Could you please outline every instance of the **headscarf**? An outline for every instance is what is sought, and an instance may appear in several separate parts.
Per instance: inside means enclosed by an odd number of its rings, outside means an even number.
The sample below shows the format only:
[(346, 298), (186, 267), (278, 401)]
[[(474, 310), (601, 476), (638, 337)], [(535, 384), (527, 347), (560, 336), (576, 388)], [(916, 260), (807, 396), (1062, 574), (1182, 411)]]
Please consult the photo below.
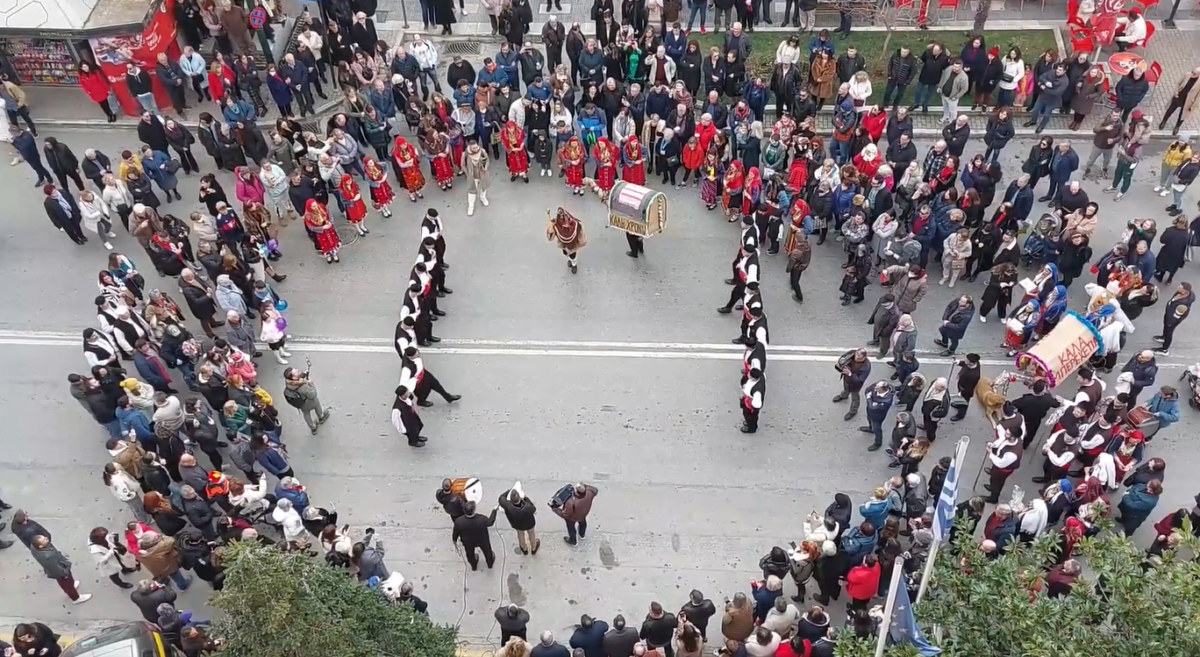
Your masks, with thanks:
[(834, 503), (827, 507), (825, 514), (835, 520), (841, 528), (845, 528), (849, 526), (853, 511), (851, 500), (849, 496), (843, 493), (836, 493)]

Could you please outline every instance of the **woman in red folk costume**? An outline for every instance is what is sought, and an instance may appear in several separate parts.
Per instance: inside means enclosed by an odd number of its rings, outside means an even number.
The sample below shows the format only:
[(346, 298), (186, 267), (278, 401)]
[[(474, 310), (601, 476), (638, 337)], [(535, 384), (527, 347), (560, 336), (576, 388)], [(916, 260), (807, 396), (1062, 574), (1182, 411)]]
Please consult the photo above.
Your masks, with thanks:
[(612, 189), (616, 181), (616, 158), (615, 148), (608, 139), (603, 137), (598, 139), (593, 148), (593, 155), (597, 162), (595, 176), (596, 182), (601, 189), (607, 192)]
[(501, 132), (501, 140), (506, 152), (506, 163), (510, 173), (510, 182), (515, 180), (519, 177), (523, 178), (525, 184), (529, 182), (528, 172), (529, 166), (529, 157), (526, 148), (525, 132), (513, 121), (508, 121)]
[(807, 165), (809, 161), (803, 157), (796, 157), (792, 160), (787, 177), (787, 188), (793, 195), (800, 194), (805, 192), (809, 174)]
[(367, 210), (358, 186), (349, 174), (343, 174), (338, 184), (338, 190), (345, 202), (345, 213), (347, 221), (353, 225), (360, 235), (365, 235), (369, 233), (365, 226), (365, 221)]
[(430, 131), (424, 141), (425, 155), (431, 159), (435, 178), (440, 189), (444, 191), (452, 189), (454, 180), (454, 168), (451, 161), (451, 156), (446, 136), (441, 133)]
[(750, 215), (753, 210), (757, 209), (762, 196), (762, 182), (758, 167), (751, 167), (746, 177), (745, 188), (742, 198), (742, 202), (741, 211), (742, 215)]
[(376, 162), (372, 157), (364, 157), (364, 168), (369, 186), (372, 205), (384, 218), (389, 218), (392, 214), (390, 208), (391, 203), (394, 199), (395, 195), (387, 178), (387, 173), (382, 163)]
[(586, 158), (586, 152), (579, 137), (571, 137), (563, 146), (559, 152), (560, 165), (565, 173), (565, 180), (572, 193), (583, 196), (584, 163)]
[(621, 150), (621, 179), (627, 182), (638, 185), (645, 186), (645, 164), (646, 150), (640, 143), (636, 137), (630, 137)]
[(740, 160), (735, 159), (730, 162), (724, 176), (722, 196), (722, 201), (725, 213), (731, 223), (739, 220), (738, 216), (741, 210), (745, 185), (745, 176), (743, 166)]
[(401, 136), (397, 136), (395, 140), (392, 155), (399, 171), (398, 180), (408, 192), (411, 201), (416, 202), (419, 198), (423, 198), (422, 190), (426, 183), (421, 167), (421, 163), (416, 149)]
[(309, 232), (313, 234), (318, 248), (326, 259), (327, 263), (340, 262), (338, 254), (341, 243), (336, 231), (330, 220), (326, 207), (314, 199), (309, 199), (305, 205), (304, 223)]

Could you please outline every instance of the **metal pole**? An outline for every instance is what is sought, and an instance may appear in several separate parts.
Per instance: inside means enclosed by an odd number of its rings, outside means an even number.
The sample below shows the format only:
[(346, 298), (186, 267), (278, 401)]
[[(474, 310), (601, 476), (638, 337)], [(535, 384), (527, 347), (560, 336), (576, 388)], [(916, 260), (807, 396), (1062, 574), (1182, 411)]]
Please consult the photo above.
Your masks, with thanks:
[(1180, 5), (1180, 0), (1175, 0), (1170, 14), (1162, 23), (1164, 28), (1171, 29), (1176, 29), (1175, 18)]
[(904, 570), (904, 557), (896, 557), (882, 619), (879, 628), (879, 635), (874, 657), (882, 657), (884, 652), (893, 614), (897, 589)]
[(402, 0), (400, 3), (402, 14), (403, 24), (403, 28), (407, 30), (410, 27), (406, 8), (406, 3)]

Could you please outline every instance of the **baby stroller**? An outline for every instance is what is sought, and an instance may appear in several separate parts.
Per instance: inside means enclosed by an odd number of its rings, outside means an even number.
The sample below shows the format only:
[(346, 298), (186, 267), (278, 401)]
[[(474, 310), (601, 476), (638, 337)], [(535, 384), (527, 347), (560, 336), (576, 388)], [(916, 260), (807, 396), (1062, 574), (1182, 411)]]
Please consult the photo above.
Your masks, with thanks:
[(1196, 363), (1186, 369), (1179, 379), (1187, 384), (1188, 401), (1189, 405), (1194, 409), (1200, 410), (1200, 363)]
[(1039, 268), (1046, 264), (1055, 262), (1058, 256), (1061, 231), (1061, 223), (1058, 217), (1050, 213), (1045, 213), (1032, 226), (1020, 253), (1024, 269)]

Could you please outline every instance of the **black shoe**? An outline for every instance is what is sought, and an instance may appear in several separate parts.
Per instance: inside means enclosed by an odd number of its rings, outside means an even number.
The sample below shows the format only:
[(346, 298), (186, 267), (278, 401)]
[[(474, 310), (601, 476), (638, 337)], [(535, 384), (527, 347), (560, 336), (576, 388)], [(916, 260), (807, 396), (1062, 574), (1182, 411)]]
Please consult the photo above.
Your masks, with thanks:
[(983, 488), (989, 492), (993, 492), (991, 487), (990, 484), (983, 484)]
[(275, 282), (279, 282), (280, 283), (285, 281), (287, 277), (287, 275), (273, 275), (272, 278)]
[(573, 546), (577, 546), (577, 541), (564, 536), (563, 541), (569, 545)]
[(1028, 127), (1035, 126), (1037, 122), (1036, 120), (1031, 120), (1022, 124), (1023, 127)]
[(417, 402), (418, 406), (427, 408), (428, 407), (433, 407), (434, 405), (433, 403), (427, 400), (421, 400)]
[(1035, 483), (1045, 483), (1049, 480), (1045, 477), (1043, 476), (1033, 477), (1032, 480)]
[(879, 444), (874, 444), (874, 443), (867, 448), (868, 452), (873, 452), (877, 451), (881, 449), (881, 445)]
[(443, 395), (444, 398), (447, 403), (452, 403), (461, 399), (463, 397), (460, 395), (451, 394), (449, 395)]
[(733, 344), (745, 344), (746, 340), (747, 339), (743, 337), (739, 337), (734, 339), (731, 341)]
[(866, 343), (869, 346), (876, 346), (880, 345), (880, 340), (872, 340)]
[(434, 343), (439, 343), (443, 340), (439, 337), (435, 336), (430, 336), (428, 339), (429, 342)]
[(752, 429), (745, 424), (742, 424), (739, 428), (740, 432), (749, 434), (750, 433), (755, 433), (757, 429)]
[(1049, 195), (1047, 195), (1042, 197), (1038, 198), (1038, 202), (1047, 202), (1051, 201), (1053, 197)]
[(439, 309), (431, 311), (433, 315), (438, 317), (442, 317), (446, 315), (445, 311), (442, 311)]
[(717, 309), (717, 312), (721, 314), (729, 314), (733, 311), (731, 306), (722, 306)]
[(119, 588), (124, 589), (132, 589), (133, 585), (127, 582), (121, 581), (117, 581), (119, 582), (114, 582)]
[(0, 501), (0, 511), (7, 510), (13, 509), (12, 505), (10, 505), (2, 501)]
[(628, 256), (635, 259), (638, 258), (638, 254), (632, 251), (627, 251), (626, 254)]
[(873, 433), (873, 431), (870, 426), (862, 426), (857, 429), (861, 432), (866, 433)]
[(443, 298), (447, 295), (446, 294), (443, 290), (438, 290), (435, 295), (439, 298)]
[(724, 283), (731, 286), (736, 285), (737, 281), (733, 278), (728, 278), (724, 280)]
[[(445, 287), (444, 287), (439, 291), (445, 295), (448, 295), (453, 294), (453, 290), (449, 288)], [(449, 267), (445, 267), (443, 268), (447, 268)]]

